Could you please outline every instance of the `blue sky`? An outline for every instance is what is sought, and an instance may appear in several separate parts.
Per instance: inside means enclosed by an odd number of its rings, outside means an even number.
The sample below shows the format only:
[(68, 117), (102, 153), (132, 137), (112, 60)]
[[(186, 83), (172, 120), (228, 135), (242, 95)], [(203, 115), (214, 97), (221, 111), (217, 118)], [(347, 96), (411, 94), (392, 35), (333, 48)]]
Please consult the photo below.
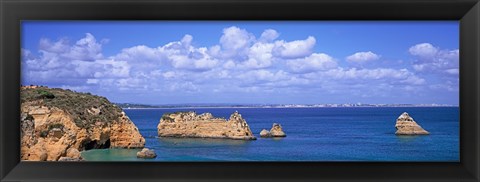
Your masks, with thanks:
[(22, 84), (65, 88), (105, 96), (114, 102), (154, 104), (206, 103), (304, 104), (327, 103), (367, 103), (458, 104), (459, 27), (457, 21), (307, 21), (300, 22), (284, 21), (93, 21), (24, 21), (22, 25)]

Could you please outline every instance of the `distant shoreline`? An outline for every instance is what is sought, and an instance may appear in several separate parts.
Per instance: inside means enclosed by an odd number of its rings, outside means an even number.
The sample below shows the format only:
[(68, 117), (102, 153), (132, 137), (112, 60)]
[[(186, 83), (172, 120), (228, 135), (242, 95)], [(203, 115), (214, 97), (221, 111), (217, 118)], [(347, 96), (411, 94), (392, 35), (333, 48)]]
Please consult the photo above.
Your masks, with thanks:
[(125, 110), (153, 109), (211, 109), (220, 108), (218, 109), (238, 108), (242, 109), (247, 108), (268, 109), (280, 109), (299, 108), (405, 108), (409, 107), (418, 108), (426, 108), (430, 107), (434, 108), (449, 107), (460, 107), (458, 106), (348, 106), (328, 107), (277, 107), (272, 107), (252, 106), (241, 106), (237, 107), (233, 106), (221, 106), (217, 107), (209, 106), (197, 106), (193, 107), (144, 107), (146, 108), (139, 107), (133, 108), (135, 107), (125, 108), (121, 108)]

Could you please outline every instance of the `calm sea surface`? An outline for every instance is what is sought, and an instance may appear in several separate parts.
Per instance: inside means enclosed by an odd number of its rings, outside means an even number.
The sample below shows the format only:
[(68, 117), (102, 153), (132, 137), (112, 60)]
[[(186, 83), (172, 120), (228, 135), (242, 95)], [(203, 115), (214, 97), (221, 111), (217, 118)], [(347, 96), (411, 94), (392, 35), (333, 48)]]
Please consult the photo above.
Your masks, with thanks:
[[(82, 152), (82, 156), (88, 161), (450, 161), (448, 162), (459, 161), (459, 107), (405, 107), (361, 108), (226, 108), (164, 109), (126, 109), (125, 112), (136, 125), (146, 140), (146, 147), (155, 150), (158, 155), (156, 159), (136, 159), (136, 149), (109, 149), (91, 150)], [(228, 118), (236, 109), (248, 123), (257, 140), (249, 141), (221, 139), (158, 138), (156, 128), (163, 113), (194, 110), (198, 113), (209, 112), (215, 116)], [(397, 117), (404, 112), (408, 112), (418, 124), (428, 131), (431, 135), (419, 136), (396, 136), (394, 127)], [(274, 122), (281, 124), (287, 136), (286, 138), (259, 138), (259, 132), (263, 129), (269, 130)]]

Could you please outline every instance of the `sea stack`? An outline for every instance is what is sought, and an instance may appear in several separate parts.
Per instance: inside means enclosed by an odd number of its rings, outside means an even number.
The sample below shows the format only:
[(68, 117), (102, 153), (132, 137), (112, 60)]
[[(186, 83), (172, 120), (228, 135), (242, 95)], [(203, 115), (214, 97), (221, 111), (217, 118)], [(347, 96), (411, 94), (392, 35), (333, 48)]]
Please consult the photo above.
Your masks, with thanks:
[(141, 151), (137, 152), (137, 158), (144, 158), (149, 159), (156, 158), (157, 156), (154, 150), (153, 149), (143, 148)]
[(21, 137), (21, 151), (20, 156), (21, 160), (38, 161), (82, 161), (80, 151), (92, 149), (117, 148), (144, 148), (145, 140), (141, 135), (135, 125), (121, 109), (109, 102), (106, 98), (86, 93), (81, 93), (68, 90), (35, 86), (22, 87), (20, 91), (21, 107), (20, 127)]
[(424, 130), (421, 126), (416, 123), (412, 117), (411, 118), (407, 112), (403, 112), (397, 119), (395, 127), (397, 130), (395, 134), (398, 135), (428, 135), (429, 133), (428, 131)]
[(260, 132), (260, 137), (270, 137), (270, 132), (268, 130), (264, 129)]
[(198, 115), (193, 111), (186, 112), (179, 112), (163, 114), (157, 127), (159, 137), (174, 137), (207, 138), (239, 139), (242, 140), (255, 140), (256, 138), (251, 131), (247, 123), (237, 111), (230, 115), (229, 121), (223, 118), (216, 118), (210, 113), (205, 113)]
[(280, 124), (276, 123), (273, 123), (272, 127), (269, 131), (265, 129), (264, 129), (260, 132), (260, 136), (263, 137), (286, 137), (286, 135), (283, 130)]

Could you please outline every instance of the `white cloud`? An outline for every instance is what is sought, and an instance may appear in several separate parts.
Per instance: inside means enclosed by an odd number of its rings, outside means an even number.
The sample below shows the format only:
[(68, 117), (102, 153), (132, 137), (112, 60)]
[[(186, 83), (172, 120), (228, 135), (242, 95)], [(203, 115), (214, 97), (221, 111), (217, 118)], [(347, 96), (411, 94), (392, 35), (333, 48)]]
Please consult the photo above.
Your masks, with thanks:
[(220, 39), (221, 51), (220, 51), (219, 47), (213, 47), (213, 51), (221, 52), (221, 54), (215, 55), (221, 58), (227, 58), (240, 59), (245, 56), (250, 46), (255, 40), (255, 36), (251, 33), (247, 32), (245, 29), (241, 29), (237, 27), (233, 26), (224, 29), (223, 34)]
[(338, 69), (333, 69), (323, 72), (309, 74), (305, 75), (311, 79), (318, 79), (335, 80), (340, 85), (342, 81), (344, 84), (357, 83), (369, 83), (373, 85), (380, 83), (394, 83), (398, 84), (400, 83), (418, 85), (425, 84), (426, 80), (417, 76), (413, 73), (406, 69), (379, 68), (371, 69), (363, 69), (351, 68), (347, 69), (341, 68), (336, 68)]
[(95, 61), (96, 59), (100, 59), (103, 57), (102, 52), (102, 45), (96, 41), (95, 37), (91, 34), (90, 33), (86, 33), (86, 37), (83, 38), (77, 41), (76, 44), (70, 47), (69, 51), (64, 53), (63, 55), (67, 58), (80, 60), (85, 61)]
[(275, 47), (273, 51), (274, 55), (280, 57), (280, 58), (289, 59), (302, 58), (312, 54), (313, 50), (313, 46), (314, 47), (316, 43), (316, 39), (314, 37), (310, 36), (307, 39), (303, 40), (297, 40), (289, 42), (285, 42), (284, 40), (276, 41), (275, 43)]
[(459, 74), (459, 69), (457, 68), (453, 68), (455, 69), (448, 69), (444, 71), (448, 73), (448, 74), (457, 75)]
[[(426, 79), (406, 69), (393, 68), (379, 68), (365, 69), (342, 67), (338, 64), (335, 58), (325, 53), (317, 53), (313, 51), (316, 41), (315, 37), (310, 36), (303, 40), (294, 40), (289, 42), (279, 39), (280, 35), (276, 30), (270, 29), (265, 30), (257, 39), (252, 33), (237, 27), (226, 27), (222, 34), (218, 45), (194, 46), (194, 36), (188, 34), (169, 43), (155, 47), (151, 47), (144, 45), (138, 45), (122, 49), (118, 54), (105, 58), (102, 54), (102, 44), (97, 42), (94, 36), (90, 34), (72, 44), (66, 38), (55, 42), (46, 39), (40, 40), (41, 47), (38, 56), (33, 55), (29, 50), (22, 50), (22, 65), (29, 80), (41, 83), (48, 81), (53, 84), (74, 88), (79, 88), (84, 86), (108, 89), (131, 90), (149, 90), (163, 92), (184, 93), (213, 91), (220, 92), (290, 92), (295, 89), (304, 90), (308, 89), (314, 92), (342, 92), (341, 89), (360, 89), (352, 92), (365, 95), (362, 91), (375, 89), (379, 92), (396, 90), (409, 91), (418, 91), (421, 86), (425, 87)], [(454, 64), (458, 59), (458, 50), (443, 50), (427, 45), (420, 45), (411, 47), (410, 53), (418, 58), (413, 66), (413, 70), (428, 70), (434, 68), (440, 70), (445, 74), (458, 75), (458, 63)], [(345, 60), (356, 63), (362, 63), (380, 59), (380, 56), (371, 51), (354, 53)], [(428, 51), (429, 47), (437, 51)]]
[(261, 42), (270, 42), (278, 38), (280, 35), (276, 30), (270, 29), (265, 30), (262, 34), (259, 40)]
[(98, 84), (99, 82), (99, 80), (97, 79), (87, 79), (86, 83), (89, 84)]
[(358, 52), (347, 57), (346, 58), (347, 61), (355, 63), (363, 63), (371, 61), (374, 61), (380, 59), (380, 56), (370, 51), (366, 52)]
[(442, 74), (447, 73), (451, 75), (458, 75), (459, 59), (459, 49), (451, 50), (441, 49), (433, 46), (432, 44), (427, 43), (423, 43), (412, 46), (409, 50), (410, 54), (416, 56), (417, 60), (414, 62), (413, 66), (414, 70), (421, 72), (429, 72), (438, 73)]
[(57, 41), (58, 42), (53, 42), (50, 40), (45, 38), (41, 38), (39, 42), (39, 49), (45, 51), (53, 53), (63, 53), (67, 52), (70, 48), (70, 46), (68, 40), (64, 38)]
[(428, 58), (430, 58), (436, 55), (438, 51), (438, 48), (434, 47), (432, 44), (428, 43), (422, 43), (415, 45), (409, 48), (409, 49), (410, 54), (417, 56)]
[(196, 85), (191, 82), (182, 82), (178, 83), (175, 83), (171, 84), (169, 88), (171, 92), (172, 91), (189, 92), (198, 92), (199, 90), (199, 89)]
[(205, 71), (213, 68), (217, 65), (219, 61), (214, 58), (211, 57), (206, 53), (207, 49), (205, 48), (200, 48), (193, 51), (192, 51), (188, 54), (172, 54), (167, 56), (168, 58), (171, 62), (173, 67), (178, 69), (182, 69), (196, 71)]
[(110, 57), (113, 59), (122, 61), (126, 61), (130, 63), (140, 62), (143, 63), (153, 62), (157, 64), (161, 64), (160, 61), (165, 58), (162, 54), (161, 50), (160, 50), (156, 48), (151, 48), (147, 46), (143, 45), (139, 45), (132, 47), (123, 49), (120, 53), (113, 57)]
[(274, 44), (268, 43), (264, 43), (258, 42), (249, 48), (248, 57), (248, 59), (242, 63), (242, 65), (248, 68), (258, 69), (262, 68), (266, 68), (271, 66), (273, 62), (272, 50), (274, 46)]
[(232, 69), (236, 67), (236, 65), (234, 61), (230, 60), (228, 61), (223, 64), (223, 68), (228, 69)]
[(237, 76), (240, 80), (245, 80), (249, 82), (262, 82), (269, 81), (267, 82), (282, 80), (283, 80), (289, 77), (288, 76), (287, 73), (281, 70), (278, 71), (274, 73), (267, 70), (262, 70), (255, 70), (244, 73)]
[(298, 73), (305, 73), (317, 71), (321, 71), (336, 68), (337, 64), (335, 60), (330, 56), (326, 54), (322, 53), (315, 53), (305, 58), (292, 60), (288, 60), (286, 64), (293, 72)]

